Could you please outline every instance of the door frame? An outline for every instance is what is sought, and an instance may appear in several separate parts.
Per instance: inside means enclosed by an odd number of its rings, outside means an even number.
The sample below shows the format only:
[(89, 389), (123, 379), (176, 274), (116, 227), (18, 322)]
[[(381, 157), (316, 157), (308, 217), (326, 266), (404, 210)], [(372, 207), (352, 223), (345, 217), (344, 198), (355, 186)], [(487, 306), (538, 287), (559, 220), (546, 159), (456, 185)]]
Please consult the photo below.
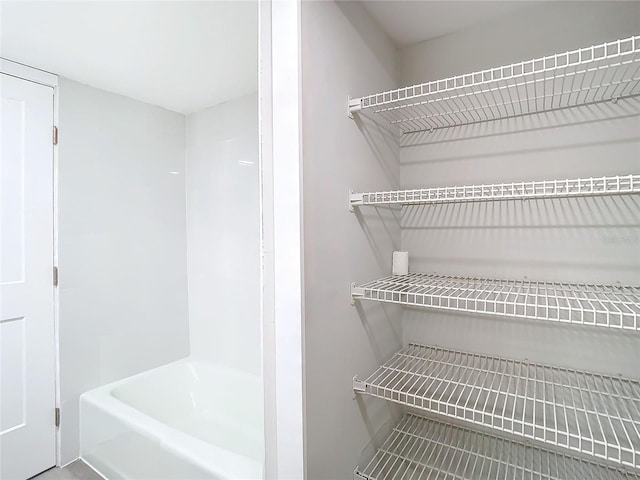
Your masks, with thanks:
[(300, 93), (301, 71), (300, 44), (301, 20), (300, 1), (263, 0), (259, 2), (259, 89), (261, 200), (261, 231), (262, 251), (261, 302), (264, 409), (265, 461), (265, 479), (272, 480), (280, 478), (306, 479), (306, 457), (304, 405), (305, 401), (304, 364), (304, 276), (303, 268), (302, 176), (301, 97)]
[[(58, 127), (58, 101), (59, 97), (58, 76), (52, 73), (17, 62), (0, 57), (0, 73), (49, 87), (53, 89), (53, 125)], [(59, 267), (58, 254), (58, 147), (52, 143), (53, 179), (53, 243), (52, 247), (53, 265)], [(59, 288), (54, 285), (54, 340), (55, 356), (54, 360), (55, 372), (55, 408), (60, 408), (60, 401), (59, 322)], [(55, 438), (56, 466), (61, 466), (61, 447), (60, 428), (57, 426)]]

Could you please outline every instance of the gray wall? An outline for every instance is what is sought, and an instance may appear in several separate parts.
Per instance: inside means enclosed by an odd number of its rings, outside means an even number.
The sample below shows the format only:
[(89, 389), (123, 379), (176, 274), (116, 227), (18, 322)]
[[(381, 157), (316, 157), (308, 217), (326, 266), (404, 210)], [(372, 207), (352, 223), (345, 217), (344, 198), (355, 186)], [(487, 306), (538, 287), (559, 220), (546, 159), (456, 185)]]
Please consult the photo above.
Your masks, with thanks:
[(59, 263), (60, 267), (59, 322), (62, 464), (72, 461), (78, 456), (79, 395), (87, 390), (189, 355), (187, 293), (186, 223), (184, 165), (184, 116), (170, 111), (61, 78), (59, 105), (60, 142), (59, 147)]
[(406, 86), (502, 65), (609, 41), (638, 34), (640, 21), (640, 1), (550, 1), (538, 6), (526, 9), (459, 32), (405, 47), (398, 51), (399, 82), (401, 86)]
[(351, 282), (377, 278), (390, 272), (391, 252), (400, 246), (399, 220), (389, 211), (364, 211), (362, 216), (348, 212), (348, 189), (398, 188), (399, 182), (398, 146), (388, 133), (367, 121), (357, 123), (347, 117), (347, 97), (396, 87), (395, 49), (357, 2), (302, 2), (302, 65), (304, 248), (304, 332), (306, 396), (306, 467), (309, 480), (350, 478), (361, 454), (372, 436), (390, 417), (390, 408), (385, 402), (352, 400), (352, 378), (354, 374), (368, 375), (402, 343), (400, 316), (397, 308), (370, 303), (355, 307), (350, 306), (349, 286)]
[[(410, 271), (460, 275), (603, 283), (640, 284), (640, 200), (637, 195), (616, 197), (557, 199), (462, 204), (406, 208), (403, 213), (402, 247), (410, 252)], [(640, 173), (640, 100), (636, 98), (614, 104), (608, 103), (404, 137), (401, 155), (401, 184), (406, 188), (614, 175)], [(406, 84), (459, 74), (637, 34), (640, 3), (570, 2), (536, 7), (468, 31), (464, 31), (404, 49), (400, 53), (401, 81)], [(636, 334), (552, 323), (411, 309), (403, 309), (403, 339), (466, 350), (636, 377), (640, 377), (640, 337)]]

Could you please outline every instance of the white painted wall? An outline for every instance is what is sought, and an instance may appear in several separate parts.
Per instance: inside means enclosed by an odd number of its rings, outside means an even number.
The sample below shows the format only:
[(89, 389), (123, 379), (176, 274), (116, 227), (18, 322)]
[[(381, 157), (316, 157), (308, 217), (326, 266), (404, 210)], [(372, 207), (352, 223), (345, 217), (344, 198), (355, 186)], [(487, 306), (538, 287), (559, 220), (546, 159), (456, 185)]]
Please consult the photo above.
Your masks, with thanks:
[(465, 30), (402, 48), (398, 52), (398, 64), (400, 85), (406, 86), (521, 61), (638, 34), (638, 25), (640, 21), (640, 2), (615, 1), (575, 1), (545, 2), (540, 6), (526, 9)]
[(362, 215), (350, 213), (348, 207), (348, 189), (396, 189), (399, 184), (398, 146), (388, 132), (365, 120), (355, 122), (347, 117), (347, 97), (396, 87), (395, 49), (387, 37), (382, 33), (358, 2), (302, 2), (302, 83), (304, 258), (304, 332), (306, 413), (305, 426), (307, 479), (311, 480), (351, 478), (353, 470), (372, 437), (391, 416), (387, 403), (369, 399), (352, 400), (352, 378), (354, 374), (368, 375), (401, 345), (402, 338), (399, 308), (369, 302), (351, 306), (349, 288), (351, 282), (376, 278), (390, 273), (392, 251), (400, 246), (399, 220), (391, 210), (363, 210)]
[(192, 356), (219, 363), (258, 375), (261, 374), (260, 301), (260, 221), (258, 135), (258, 101), (256, 93), (188, 115), (186, 121), (187, 169), (186, 175), (190, 345)]
[[(304, 328), (302, 199), (301, 60), (300, 50), (301, 32), (301, 1), (274, 1), (260, 5), (271, 10), (271, 24), (261, 31), (262, 40), (268, 35), (268, 60), (263, 57), (260, 67), (261, 75), (271, 75), (261, 86), (262, 183), (263, 187), (262, 209), (263, 217), (263, 304), (265, 373), (265, 427), (267, 441), (275, 440), (276, 444), (266, 445), (266, 479), (296, 480), (305, 477), (304, 408)], [(275, 431), (270, 429), (274, 426), (272, 413), (275, 413)], [(263, 150), (272, 147), (270, 152)]]
[[(410, 252), (410, 271), (501, 278), (524, 278), (580, 282), (640, 284), (640, 200), (637, 196), (558, 199), (461, 204), (404, 208), (401, 246)], [(409, 188), (640, 173), (640, 100), (636, 99), (578, 108), (421, 134), (403, 139), (420, 143), (401, 149), (401, 184)], [(518, 61), (637, 34), (640, 4), (636, 2), (564, 2), (543, 5), (472, 30), (460, 32), (401, 50), (399, 66), (403, 85)], [(551, 323), (413, 309), (404, 309), (403, 314), (404, 342), (415, 341), (447, 347), (635, 377), (640, 376), (640, 337), (608, 330)]]
[(188, 327), (184, 157), (184, 116), (164, 109), (90, 87), (62, 78), (60, 82), (59, 117), (60, 130), (59, 167), (60, 368), (62, 464), (75, 459), (78, 453), (78, 397), (89, 389), (189, 355)]
[(512, 63), (626, 37), (638, 34), (640, 18), (640, 1), (567, 1), (545, 2), (540, 6), (525, 9), (474, 27), (402, 48), (398, 52), (399, 81), (402, 86), (406, 86)]
[(256, 61), (257, 49), (257, 1), (218, 0), (214, 1), (74, 1), (57, 0), (53, 1), (0, 1), (0, 56), (56, 73), (79, 82), (183, 113), (191, 113), (233, 98), (249, 94), (257, 89)]

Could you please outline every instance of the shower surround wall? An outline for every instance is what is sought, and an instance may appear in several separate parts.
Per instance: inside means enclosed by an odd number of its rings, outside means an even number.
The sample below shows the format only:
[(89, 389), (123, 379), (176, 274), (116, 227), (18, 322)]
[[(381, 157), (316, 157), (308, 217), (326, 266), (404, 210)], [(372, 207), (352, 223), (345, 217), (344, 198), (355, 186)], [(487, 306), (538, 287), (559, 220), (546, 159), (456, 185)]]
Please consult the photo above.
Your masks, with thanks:
[(191, 355), (257, 375), (261, 374), (260, 311), (260, 265), (257, 94), (250, 95), (187, 116), (61, 78), (59, 106), (59, 263), (60, 267), (59, 312), (61, 425), (61, 464), (75, 460), (79, 452), (79, 397), (83, 392)]
[(61, 463), (65, 464), (77, 458), (79, 450), (79, 395), (88, 390), (189, 355), (184, 158), (184, 116), (180, 114), (61, 78), (59, 93), (59, 217), (58, 240), (60, 273), (59, 296), (59, 327), (61, 426)]
[(260, 210), (258, 144), (258, 101), (256, 93), (188, 115), (186, 121), (187, 168), (187, 222), (190, 336), (192, 356), (221, 364), (256, 375), (261, 375), (260, 276)]

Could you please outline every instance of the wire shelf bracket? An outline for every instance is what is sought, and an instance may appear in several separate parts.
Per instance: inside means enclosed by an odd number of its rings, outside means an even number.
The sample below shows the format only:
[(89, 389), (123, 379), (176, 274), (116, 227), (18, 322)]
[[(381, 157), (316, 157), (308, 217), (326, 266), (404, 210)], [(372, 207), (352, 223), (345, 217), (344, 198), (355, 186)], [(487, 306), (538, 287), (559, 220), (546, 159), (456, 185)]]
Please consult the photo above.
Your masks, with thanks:
[(436, 479), (476, 480), (480, 478), (525, 480), (638, 480), (640, 476), (636, 472), (610, 466), (565, 453), (561, 453), (525, 443), (499, 437), (412, 414), (406, 414), (364, 468), (356, 467), (353, 476), (354, 480), (395, 480), (404, 479), (419, 480)]
[(640, 381), (485, 355), (476, 354), (410, 343), (402, 349), (364, 381), (366, 395), (391, 401), (404, 406), (447, 417), (599, 458), (614, 463), (618, 466), (640, 469)]
[(349, 114), (369, 111), (392, 125), (397, 126), (402, 133), (412, 133), (519, 116), (606, 101), (615, 101), (640, 94), (640, 35), (512, 64), (387, 91), (349, 100)]
[(365, 475), (361, 473), (360, 468), (361, 467), (357, 466), (353, 473), (353, 480), (376, 480), (373, 478)]
[(350, 286), (351, 306), (355, 305), (355, 300), (360, 300), (365, 298), (365, 292), (364, 288), (358, 287), (355, 282), (352, 282)]
[(409, 306), (511, 317), (553, 321), (565, 323), (622, 329), (632, 331), (640, 331), (640, 286), (580, 284), (526, 280), (504, 280), (417, 273), (410, 273), (406, 275), (394, 275), (359, 285), (351, 284), (352, 303), (356, 300), (370, 300)]
[(348, 116), (349, 118), (353, 119), (353, 113), (358, 112), (362, 109), (362, 104), (361, 99), (352, 99), (350, 95), (347, 99), (348, 109)]
[(355, 193), (351, 188), (349, 191), (349, 211), (353, 213), (355, 211), (354, 207), (364, 205), (364, 194), (359, 193), (361, 194)]
[(640, 175), (636, 174), (629, 175), (597, 177), (556, 180), (527, 181), (508, 183), (472, 185), (402, 190), (356, 193), (350, 190), (349, 195), (349, 209), (352, 213), (355, 207), (367, 205), (412, 205), (454, 203), (460, 202), (539, 199), (633, 194), (640, 194)]

